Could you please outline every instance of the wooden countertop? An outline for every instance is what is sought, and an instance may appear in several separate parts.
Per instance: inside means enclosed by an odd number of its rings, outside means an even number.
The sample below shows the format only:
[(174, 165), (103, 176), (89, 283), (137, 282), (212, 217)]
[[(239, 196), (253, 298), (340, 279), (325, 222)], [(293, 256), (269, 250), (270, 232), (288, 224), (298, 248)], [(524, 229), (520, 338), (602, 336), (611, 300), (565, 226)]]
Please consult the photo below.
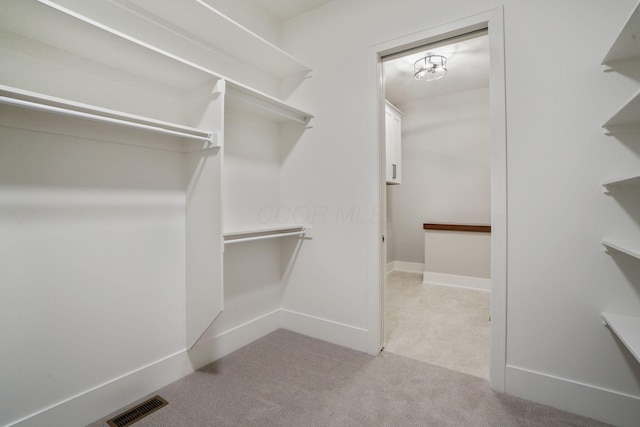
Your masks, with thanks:
[(481, 224), (462, 224), (440, 223), (423, 223), (423, 230), (440, 230), (455, 231), (476, 232), (480, 232), (491, 233), (491, 225)]

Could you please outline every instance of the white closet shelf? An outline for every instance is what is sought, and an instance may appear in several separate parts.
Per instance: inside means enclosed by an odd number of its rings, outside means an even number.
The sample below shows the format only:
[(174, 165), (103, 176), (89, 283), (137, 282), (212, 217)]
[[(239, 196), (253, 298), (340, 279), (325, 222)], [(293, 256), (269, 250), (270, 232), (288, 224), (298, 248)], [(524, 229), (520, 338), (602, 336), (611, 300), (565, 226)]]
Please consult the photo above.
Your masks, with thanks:
[(607, 248), (613, 249), (633, 257), (640, 259), (640, 244), (635, 242), (627, 241), (619, 241), (603, 240), (602, 244)]
[(620, 33), (602, 62), (602, 64), (613, 68), (618, 64), (628, 61), (640, 59), (640, 3), (638, 3)]
[(640, 186), (640, 174), (635, 174), (630, 176), (609, 180), (602, 183), (603, 187), (609, 187), (622, 186), (633, 187)]
[(314, 115), (291, 106), (286, 103), (268, 95), (255, 90), (236, 82), (229, 81), (226, 90), (227, 97), (226, 102), (238, 109), (254, 113), (276, 121), (286, 121), (288, 120), (302, 124), (308, 125)]
[(636, 317), (609, 313), (602, 313), (602, 317), (605, 323), (639, 362), (640, 362), (640, 318)]
[(112, 67), (182, 90), (190, 90), (218, 80), (221, 76), (206, 68), (132, 37), (48, 0), (27, 1), (17, 0), (8, 0), (3, 3), (3, 12), (0, 16), (0, 27), (4, 30), (26, 38), (94, 61)]
[[(54, 114), (70, 116), (93, 121), (97, 121), (114, 125), (128, 127), (202, 141), (202, 148), (219, 147), (217, 133), (168, 122), (85, 104), (7, 86), (0, 85), (0, 104), (21, 108), (36, 110)], [(186, 146), (184, 151), (189, 151)]]
[[(25, 1), (21, 0), (7, 0), (3, 5), (3, 14), (0, 14), (0, 28), (38, 42), (65, 50), (107, 65), (183, 90), (190, 90), (222, 80), (226, 81), (229, 94), (241, 102), (245, 107), (260, 111), (272, 119), (287, 120), (307, 124), (313, 116), (282, 101), (219, 74), (211, 70), (123, 33), (64, 7), (50, 0)], [(56, 31), (51, 30), (54, 22)]]
[(302, 225), (278, 225), (276, 226), (268, 226), (242, 229), (224, 232), (223, 235), (225, 244), (277, 238), (293, 236), (303, 237), (311, 227)]
[(633, 133), (640, 132), (640, 89), (626, 102), (624, 106), (609, 119), (602, 127), (606, 129), (606, 134), (612, 135), (610, 134)]
[(253, 68), (260, 70), (279, 78), (310, 72), (309, 68), (283, 50), (243, 26), (219, 11), (205, 0), (196, 0), (179, 2), (174, 0), (116, 0), (120, 4), (132, 3), (142, 8), (149, 13), (168, 21), (186, 30), (197, 37), (221, 49), (230, 55)]

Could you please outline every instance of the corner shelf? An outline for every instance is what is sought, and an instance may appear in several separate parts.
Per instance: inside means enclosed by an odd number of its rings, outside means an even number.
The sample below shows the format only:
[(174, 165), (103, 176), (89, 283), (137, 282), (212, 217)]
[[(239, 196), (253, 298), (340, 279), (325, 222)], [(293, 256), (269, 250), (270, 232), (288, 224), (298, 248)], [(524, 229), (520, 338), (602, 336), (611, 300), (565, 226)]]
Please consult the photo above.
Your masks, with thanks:
[(601, 126), (606, 130), (605, 134), (609, 135), (629, 133), (640, 133), (640, 89), (628, 100), (622, 108), (621, 108), (606, 122)]
[[(125, 2), (132, 3), (142, 8), (147, 12), (188, 30), (188, 32), (215, 46), (220, 48), (228, 54), (253, 67), (276, 77), (281, 78), (296, 74), (309, 73), (310, 69), (295, 58), (276, 46), (217, 10), (205, 0), (197, 0), (180, 2), (169, 0), (129, 0)], [(117, 0), (118, 3), (125, 3), (121, 0)]]
[(639, 3), (631, 14), (616, 40), (613, 44), (602, 62), (602, 64), (608, 67), (613, 68), (622, 63), (632, 61), (640, 60), (640, 5)]
[(628, 241), (615, 241), (603, 240), (602, 244), (607, 248), (613, 249), (633, 257), (639, 259), (640, 259), (640, 244)]
[(605, 323), (620, 340), (636, 359), (640, 363), (640, 318), (629, 316), (610, 313), (602, 313), (602, 318)]
[[(218, 134), (214, 132), (185, 126), (173, 123), (130, 114), (63, 99), (7, 86), (0, 85), (0, 103), (14, 107), (41, 111), (53, 114), (63, 115), (120, 126), (134, 128), (157, 133), (167, 134), (183, 138), (199, 140), (203, 142), (201, 149), (219, 147)], [(183, 151), (192, 151), (185, 145)]]
[[(640, 68), (640, 0), (638, 0), (635, 8), (602, 62), (604, 71), (623, 71), (624, 69), (636, 71)], [(640, 317), (636, 317), (611, 313), (602, 313), (602, 318), (604, 322), (634, 356), (636, 360), (640, 363)], [(603, 125), (606, 135), (640, 134), (640, 89)], [(640, 242), (628, 241), (612, 241), (604, 239), (601, 244), (608, 250), (614, 250), (640, 260)], [(607, 181), (602, 184), (607, 192), (616, 189), (636, 190), (640, 185), (640, 173)]]
[(609, 180), (604, 182), (601, 184), (605, 187), (636, 187), (640, 186), (640, 174), (635, 174), (630, 176)]
[(303, 237), (310, 227), (302, 225), (280, 225), (276, 226), (269, 226), (223, 232), (223, 235), (225, 244), (244, 242), (293, 236)]
[(241, 110), (260, 115), (279, 122), (286, 121), (292, 121), (299, 124), (308, 125), (313, 117), (311, 113), (306, 112), (291, 106), (286, 103), (268, 95), (255, 90), (236, 82), (228, 82), (226, 93), (227, 95), (226, 101), (229, 105)]

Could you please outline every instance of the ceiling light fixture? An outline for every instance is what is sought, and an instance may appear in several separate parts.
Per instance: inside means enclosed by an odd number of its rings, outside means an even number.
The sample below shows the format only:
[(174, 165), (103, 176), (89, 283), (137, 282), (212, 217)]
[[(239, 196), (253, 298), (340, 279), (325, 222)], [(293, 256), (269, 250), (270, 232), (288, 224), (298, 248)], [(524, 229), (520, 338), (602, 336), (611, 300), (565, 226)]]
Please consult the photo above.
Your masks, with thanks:
[(419, 80), (430, 81), (439, 79), (443, 77), (447, 74), (447, 60), (444, 56), (427, 53), (426, 56), (418, 60), (414, 64), (414, 79)]

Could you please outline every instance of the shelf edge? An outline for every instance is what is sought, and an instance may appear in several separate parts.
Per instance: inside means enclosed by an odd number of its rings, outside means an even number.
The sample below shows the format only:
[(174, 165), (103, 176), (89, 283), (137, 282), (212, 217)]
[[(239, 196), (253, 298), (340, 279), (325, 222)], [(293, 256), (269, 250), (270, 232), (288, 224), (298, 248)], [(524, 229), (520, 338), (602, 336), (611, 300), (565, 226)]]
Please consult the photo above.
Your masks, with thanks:
[(640, 174), (637, 174), (626, 177), (611, 179), (603, 182), (602, 185), (603, 187), (616, 186), (622, 186), (633, 187), (640, 186)]
[(604, 239), (602, 241), (602, 245), (606, 247), (606, 248), (610, 248), (635, 258), (640, 259), (640, 250), (627, 246), (628, 242), (620, 241), (612, 241)]
[[(632, 316), (622, 315), (611, 313), (603, 312), (601, 316), (606, 326), (610, 328), (612, 332), (616, 335), (632, 355), (640, 362), (640, 318)], [(627, 330), (626, 325), (623, 325), (622, 322), (634, 322), (636, 336), (631, 336)]]

